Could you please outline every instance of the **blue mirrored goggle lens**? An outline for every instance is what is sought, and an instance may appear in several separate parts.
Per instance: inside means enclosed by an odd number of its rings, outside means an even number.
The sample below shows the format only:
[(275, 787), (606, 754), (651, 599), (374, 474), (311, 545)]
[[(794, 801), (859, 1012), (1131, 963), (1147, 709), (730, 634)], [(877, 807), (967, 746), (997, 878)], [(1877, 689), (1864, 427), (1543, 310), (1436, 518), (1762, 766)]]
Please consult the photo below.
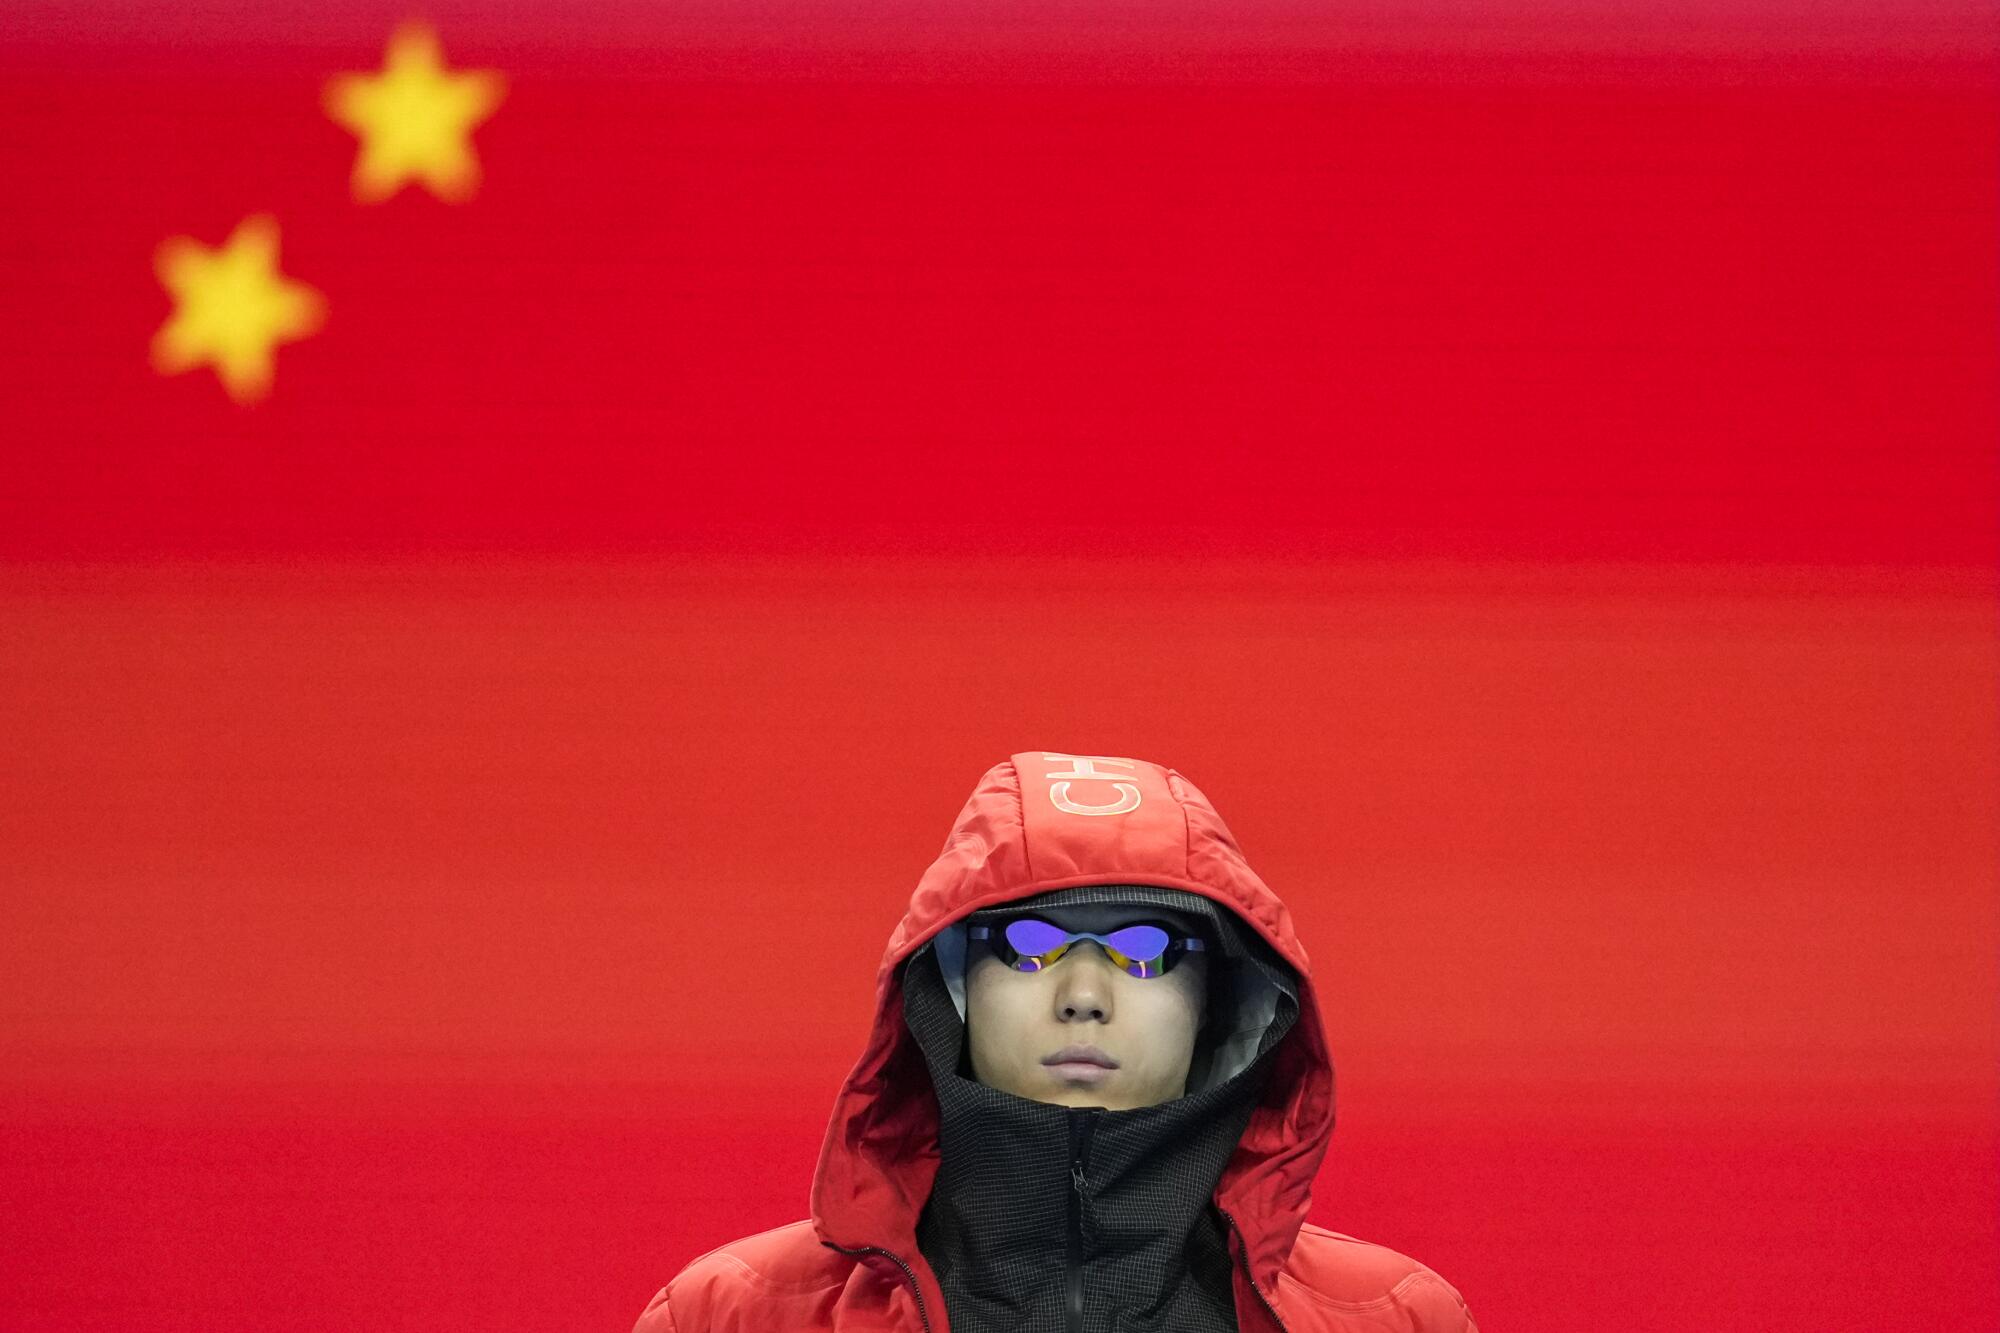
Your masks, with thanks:
[(1051, 953), (1079, 938), (1047, 922), (1033, 919), (1023, 919), (1009, 923), (1005, 931), (1006, 940), (1016, 953), (1026, 956), (1039, 956)]
[[(1066, 931), (1048, 922), (1026, 917), (1010, 923), (1004, 933), (1008, 945), (1017, 956), (1012, 965), (1021, 971), (1037, 971), (1057, 961), (1075, 942), (1088, 939), (1100, 942), (1117, 965), (1136, 977), (1159, 976), (1164, 969), (1164, 959), (1172, 939), (1166, 930), (1154, 925), (1138, 924), (1121, 928), (1106, 935)], [(1191, 942), (1192, 947), (1199, 948), (1198, 942)]]

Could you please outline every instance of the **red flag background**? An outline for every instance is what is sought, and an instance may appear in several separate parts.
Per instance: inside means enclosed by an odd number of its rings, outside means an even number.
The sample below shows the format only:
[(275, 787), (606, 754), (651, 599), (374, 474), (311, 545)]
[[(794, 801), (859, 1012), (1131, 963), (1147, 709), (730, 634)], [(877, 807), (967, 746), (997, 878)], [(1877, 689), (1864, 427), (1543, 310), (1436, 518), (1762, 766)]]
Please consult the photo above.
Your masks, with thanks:
[[(0, 56), (6, 483), (0, 490), (0, 1325), (19, 1330), (614, 1329), (694, 1254), (799, 1215), (832, 1093), (859, 1050), (882, 942), (976, 776), (1016, 749), (1135, 754), (1177, 765), (1208, 791), (1297, 916), (1323, 983), (1341, 1076), (1341, 1118), (1315, 1218), (1422, 1258), (1460, 1286), (1486, 1331), (1996, 1328), (1996, 448), (2000, 432), (2000, 22), (1984, 4), (1414, 5), (910, 6), (333, 6), (10, 6)], [(350, 185), (361, 140), (329, 112), (330, 80), (381, 74), (392, 31), (425, 19), (450, 71), (492, 70), (505, 98), (465, 133), (482, 173), (458, 198), (417, 181), (369, 203)], [(164, 256), (212, 254), (256, 216), (276, 232), (275, 272), (318, 293), (321, 319), (277, 348), (261, 394), (148, 352), (184, 309)]]

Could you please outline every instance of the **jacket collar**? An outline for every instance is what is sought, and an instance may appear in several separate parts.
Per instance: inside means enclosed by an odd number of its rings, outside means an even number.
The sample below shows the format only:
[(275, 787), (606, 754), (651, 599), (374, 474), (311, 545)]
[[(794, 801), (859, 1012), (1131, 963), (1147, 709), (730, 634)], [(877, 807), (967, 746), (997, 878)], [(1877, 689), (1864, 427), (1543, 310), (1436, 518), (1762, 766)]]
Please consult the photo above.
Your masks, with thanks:
[[(1247, 1122), (1266, 1064), (1257, 1062), (1212, 1086), (1156, 1105), (1118, 1111), (1047, 1104), (986, 1086), (962, 1073), (966, 1034), (933, 951), (924, 950), (905, 969), (906, 1018), (926, 1058), (941, 1114), (939, 1171), (917, 1227), (918, 1246), (943, 1290), (954, 1328), (1058, 1328), (1073, 1298), (1088, 1327), (1235, 1328), (1233, 1250), (1213, 1203), (1213, 1189)], [(1266, 1035), (1275, 1043), (1296, 1016), (1288, 1002)]]

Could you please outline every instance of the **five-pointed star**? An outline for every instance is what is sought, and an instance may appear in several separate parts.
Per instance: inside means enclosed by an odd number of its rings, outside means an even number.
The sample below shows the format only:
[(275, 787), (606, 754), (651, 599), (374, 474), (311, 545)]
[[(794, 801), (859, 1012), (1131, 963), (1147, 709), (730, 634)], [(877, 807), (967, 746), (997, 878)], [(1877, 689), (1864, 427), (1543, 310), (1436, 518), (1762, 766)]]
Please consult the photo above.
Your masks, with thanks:
[(327, 81), (322, 102), (329, 117), (361, 138), (361, 146), (352, 175), (353, 196), (363, 204), (384, 201), (411, 181), (422, 182), (438, 199), (458, 203), (470, 198), (479, 184), (480, 166), (468, 140), (472, 129), (494, 112), (505, 94), (505, 80), (494, 71), (446, 71), (436, 33), (422, 24), (405, 24), (389, 40), (383, 71), (379, 75), (341, 74)]
[(324, 319), (325, 301), (316, 289), (286, 278), (277, 271), (278, 226), (269, 215), (253, 215), (239, 224), (221, 248), (213, 250), (184, 235), (162, 242), (155, 256), (157, 278), (177, 302), (175, 311), (155, 335), (151, 347), (152, 364), (163, 374), (175, 374), (203, 364), (212, 364), (229, 395), (242, 404), (266, 395), (273, 379), (273, 346), (317, 332)]

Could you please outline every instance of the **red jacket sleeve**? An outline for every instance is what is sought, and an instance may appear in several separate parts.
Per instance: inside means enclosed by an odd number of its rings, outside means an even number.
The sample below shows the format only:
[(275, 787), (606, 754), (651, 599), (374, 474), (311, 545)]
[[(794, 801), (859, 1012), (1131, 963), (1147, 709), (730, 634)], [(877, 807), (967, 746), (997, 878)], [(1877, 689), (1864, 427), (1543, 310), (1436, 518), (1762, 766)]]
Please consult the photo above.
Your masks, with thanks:
[(1412, 1333), (1478, 1333), (1477, 1327), (1464, 1300), (1452, 1285), (1434, 1274), (1425, 1271), (1409, 1288), (1407, 1309), (1413, 1317)]
[(678, 1333), (668, 1305), (668, 1289), (663, 1287), (649, 1302), (635, 1324), (634, 1333)]

